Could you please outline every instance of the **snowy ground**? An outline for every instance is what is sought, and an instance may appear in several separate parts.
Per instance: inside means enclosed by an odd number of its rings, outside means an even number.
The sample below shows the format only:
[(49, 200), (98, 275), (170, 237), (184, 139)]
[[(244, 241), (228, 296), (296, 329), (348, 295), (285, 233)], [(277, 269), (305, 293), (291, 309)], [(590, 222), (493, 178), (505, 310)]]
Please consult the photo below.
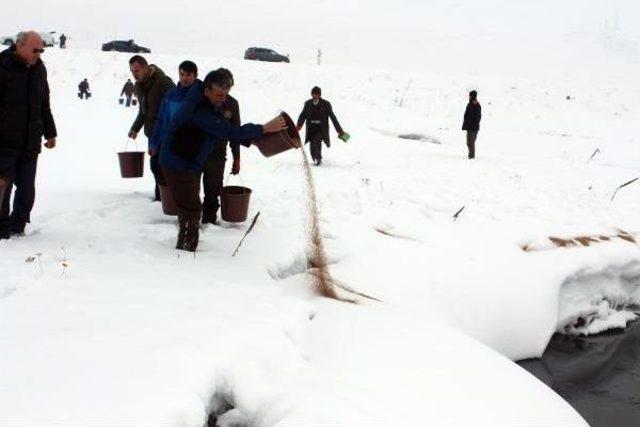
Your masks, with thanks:
[[(637, 122), (640, 85), (628, 79), (529, 80), (490, 73), (470, 75), (257, 63), (192, 56), (203, 70), (225, 65), (236, 74), (235, 96), (239, 99), (244, 121), (265, 122), (281, 109), (296, 117), (312, 85), (320, 85), (352, 139), (347, 145), (335, 138), (321, 168), (313, 168), (331, 274), (339, 283), (382, 300), (354, 305), (317, 297), (306, 269), (306, 191), (299, 152), (292, 151), (266, 160), (254, 147), (243, 151), (241, 182), (253, 189), (250, 217), (260, 210), (260, 220), (236, 257), (230, 256), (248, 224), (204, 228), (196, 257), (173, 249), (177, 230), (174, 218), (163, 216), (159, 205), (151, 202), (152, 178), (147, 168), (143, 180), (120, 179), (116, 153), (124, 149), (135, 110), (119, 107), (116, 98), (127, 75), (127, 55), (70, 49), (46, 52), (55, 115), (59, 130), (59, 147), (40, 156), (37, 204), (26, 237), (0, 243), (0, 425), (131, 426), (202, 426), (208, 414), (229, 403), (237, 409), (224, 414), (220, 423), (261, 426), (359, 425), (586, 425), (563, 400), (509, 360), (540, 356), (555, 330), (590, 333), (625, 324), (640, 301), (640, 255), (638, 245), (619, 239), (585, 248), (522, 251), (524, 245), (548, 248), (548, 236), (615, 235), (618, 228), (637, 236), (640, 231), (640, 184), (630, 185), (609, 200), (617, 186), (640, 175), (640, 143)], [(479, 90), (484, 113), (475, 161), (467, 161), (461, 122), (467, 90)], [(153, 55), (151, 59), (173, 77), (183, 56)], [(77, 82), (88, 77), (94, 96), (86, 102), (76, 98)], [(398, 134), (420, 134), (423, 140), (400, 139)], [(589, 319), (583, 328), (574, 328), (579, 317)], [(451, 216), (465, 205), (456, 222)], [(596, 147), (601, 152), (587, 164)]]

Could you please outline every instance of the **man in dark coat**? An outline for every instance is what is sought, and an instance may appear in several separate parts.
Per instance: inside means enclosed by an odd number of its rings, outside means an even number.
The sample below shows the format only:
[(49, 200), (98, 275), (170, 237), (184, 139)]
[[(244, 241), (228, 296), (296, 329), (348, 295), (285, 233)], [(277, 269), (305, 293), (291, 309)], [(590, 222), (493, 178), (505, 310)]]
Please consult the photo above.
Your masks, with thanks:
[(79, 87), (78, 85), (79, 92), (78, 96), (82, 99), (88, 99), (91, 95), (89, 89), (90, 91), (89, 84), (87, 78), (84, 79), (84, 80), (80, 82)]
[[(154, 65), (149, 65), (145, 59), (139, 55), (135, 55), (129, 60), (130, 70), (136, 82), (134, 86), (134, 91), (139, 102), (139, 112), (128, 134), (130, 138), (135, 139), (141, 129), (144, 125), (144, 133), (148, 140), (152, 138), (156, 123), (157, 116), (164, 96), (167, 91), (175, 87), (173, 81), (158, 67)], [(160, 201), (160, 194), (158, 185), (165, 183), (160, 168), (157, 154), (150, 158), (150, 167), (155, 179), (155, 201)]]
[(132, 98), (134, 91), (134, 86), (130, 79), (128, 79), (126, 83), (124, 85), (121, 92), (120, 96), (125, 96), (126, 98), (126, 107), (130, 107)]
[[(40, 57), (44, 50), (42, 39), (35, 31), (20, 33), (15, 45), (0, 53), (0, 173), (8, 183), (3, 199), (0, 203), (0, 239), (7, 239), (12, 235), (23, 235), (26, 223), (30, 222), (30, 214), (35, 201), (35, 181), (37, 161), (41, 148), (43, 135), (46, 140), (45, 147), (50, 149), (55, 147), (57, 132), (50, 106), (47, 71)], [(13, 202), (13, 209), (10, 213), (10, 197), (14, 185), (16, 189)]]
[[(220, 206), (219, 197), (223, 185), (228, 143), (231, 147), (233, 162), (231, 170), (232, 174), (237, 175), (240, 171), (240, 145), (238, 141), (232, 141), (224, 140), (215, 146), (208, 158), (203, 171), (203, 181), (204, 193), (202, 223), (217, 224), (217, 214)], [(219, 108), (224, 118), (236, 126), (241, 126), (240, 114), (238, 101), (230, 95), (227, 95), (226, 99)], [(228, 80), (233, 84), (233, 74), (228, 70), (221, 67), (222, 72), (227, 73)]]
[(468, 159), (475, 159), (475, 144), (479, 130), (479, 128), (481, 117), (481, 106), (477, 99), (477, 91), (474, 90), (469, 93), (469, 102), (465, 110), (462, 130), (467, 131), (467, 135)]
[(311, 156), (316, 165), (320, 165), (322, 158), (321, 152), (323, 140), (327, 147), (330, 147), (329, 125), (328, 120), (330, 118), (340, 138), (345, 134), (332, 110), (330, 102), (321, 98), (321, 89), (316, 86), (311, 91), (312, 98), (306, 101), (298, 119), (297, 126), (299, 132), (306, 120), (306, 130), (305, 143), (310, 142), (310, 148)]
[(59, 46), (61, 49), (65, 49), (66, 47), (66, 42), (67, 38), (64, 33), (60, 35), (59, 42)]
[(264, 125), (248, 124), (237, 126), (224, 117), (220, 108), (223, 104), (233, 83), (226, 72), (219, 69), (209, 73), (203, 82), (196, 80), (190, 87), (181, 106), (173, 115), (170, 124), (163, 127), (160, 144), (160, 163), (178, 209), (179, 230), (176, 248), (193, 252), (197, 249), (199, 238), (199, 225), (201, 217), (200, 184), (202, 170), (212, 150), (219, 144), (228, 140), (238, 141), (244, 145), (249, 146), (253, 140), (260, 138), (265, 133), (277, 132), (287, 127), (284, 118), (280, 115)]

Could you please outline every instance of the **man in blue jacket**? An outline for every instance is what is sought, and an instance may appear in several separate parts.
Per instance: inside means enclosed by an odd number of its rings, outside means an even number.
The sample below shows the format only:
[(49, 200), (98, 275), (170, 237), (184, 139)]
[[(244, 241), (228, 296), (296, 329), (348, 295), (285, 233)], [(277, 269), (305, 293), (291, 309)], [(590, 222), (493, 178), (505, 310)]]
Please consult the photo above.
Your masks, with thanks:
[(178, 72), (179, 74), (179, 81), (177, 86), (167, 91), (162, 101), (156, 122), (152, 137), (149, 141), (148, 152), (149, 156), (153, 157), (159, 153), (160, 141), (163, 129), (169, 125), (173, 116), (182, 104), (189, 88), (196, 80), (198, 73), (197, 66), (193, 61), (185, 60), (179, 66)]
[(200, 197), (200, 185), (201, 175), (207, 158), (217, 144), (227, 140), (235, 140), (248, 147), (252, 141), (259, 138), (265, 133), (277, 132), (287, 128), (284, 118), (280, 115), (263, 125), (249, 123), (242, 126), (234, 125), (225, 118), (219, 107), (224, 103), (233, 83), (226, 71), (221, 68), (209, 73), (203, 82), (196, 80), (187, 92), (183, 103), (173, 116), (170, 125), (163, 129), (161, 135), (159, 160), (163, 172), (178, 208), (179, 231), (176, 248), (193, 252), (197, 249), (199, 238), (199, 225), (202, 209)]

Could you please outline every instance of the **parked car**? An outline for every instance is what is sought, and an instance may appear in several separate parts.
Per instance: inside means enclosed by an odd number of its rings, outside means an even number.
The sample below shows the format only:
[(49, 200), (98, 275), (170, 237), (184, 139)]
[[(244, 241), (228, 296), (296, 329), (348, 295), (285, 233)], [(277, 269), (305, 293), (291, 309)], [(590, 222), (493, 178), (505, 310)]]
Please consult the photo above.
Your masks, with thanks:
[[(42, 39), (45, 47), (50, 47), (54, 46), (57, 42), (56, 36), (54, 38), (55, 30), (50, 32), (38, 32)], [(4, 36), (0, 37), (0, 43), (6, 46), (10, 46), (16, 43), (18, 35), (13, 35), (9, 36)]]
[(289, 63), (290, 61), (288, 55), (282, 55), (278, 53), (271, 49), (254, 47), (251, 47), (246, 50), (244, 55), (244, 59), (249, 60), (263, 61), (272, 62), (284, 62)]
[(53, 35), (57, 32), (55, 31), (52, 31), (48, 32), (38, 32), (41, 37), (43, 41), (45, 47), (52, 47), (56, 44), (58, 43), (57, 37)]
[(140, 46), (135, 43), (134, 44), (134, 40), (122, 41), (124, 40), (115, 40), (110, 42), (102, 44), (102, 51), (116, 51), (120, 52), (141, 53), (151, 53), (151, 50), (145, 47)]

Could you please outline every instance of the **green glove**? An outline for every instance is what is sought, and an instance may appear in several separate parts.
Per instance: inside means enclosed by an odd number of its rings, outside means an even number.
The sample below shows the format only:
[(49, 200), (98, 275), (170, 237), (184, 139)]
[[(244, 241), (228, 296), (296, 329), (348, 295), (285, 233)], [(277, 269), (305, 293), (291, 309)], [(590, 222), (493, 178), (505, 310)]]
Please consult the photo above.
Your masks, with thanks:
[(339, 134), (339, 139), (340, 139), (345, 142), (348, 142), (350, 138), (350, 135), (348, 133), (344, 132), (340, 135)]

